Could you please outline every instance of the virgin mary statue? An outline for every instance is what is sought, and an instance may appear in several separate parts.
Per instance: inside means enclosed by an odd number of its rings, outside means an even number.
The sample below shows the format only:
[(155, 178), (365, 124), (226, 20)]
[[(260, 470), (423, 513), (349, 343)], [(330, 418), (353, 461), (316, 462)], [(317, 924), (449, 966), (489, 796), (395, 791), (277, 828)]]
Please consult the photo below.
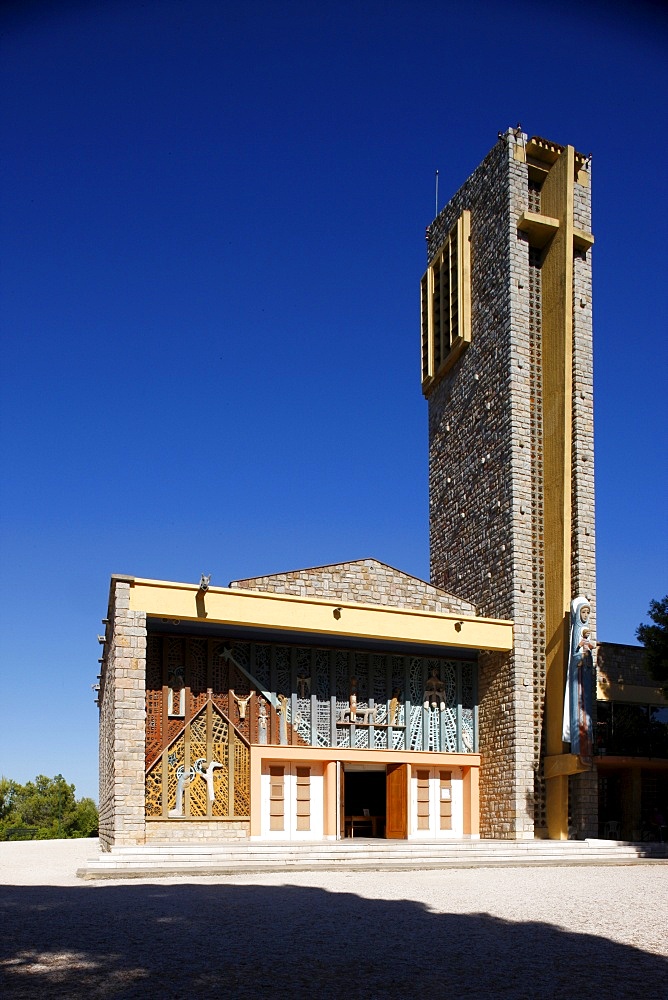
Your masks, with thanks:
[(570, 742), (571, 752), (585, 759), (591, 759), (593, 755), (593, 739), (592, 716), (594, 681), (594, 667), (592, 653), (595, 643), (591, 638), (588, 626), (591, 609), (589, 601), (584, 596), (579, 596), (571, 602), (571, 621), (569, 659), (565, 691), (562, 738), (565, 742)]

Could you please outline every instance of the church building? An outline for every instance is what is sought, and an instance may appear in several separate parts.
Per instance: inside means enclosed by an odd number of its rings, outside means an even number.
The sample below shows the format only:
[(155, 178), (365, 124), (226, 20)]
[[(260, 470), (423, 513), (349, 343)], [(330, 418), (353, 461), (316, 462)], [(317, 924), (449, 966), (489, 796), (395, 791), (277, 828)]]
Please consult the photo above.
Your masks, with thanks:
[[(526, 135), (518, 128), (507, 131), (427, 229), (427, 269), (421, 281), (421, 386), (428, 405), (431, 582), (421, 581), (372, 558), (230, 582), (228, 587), (112, 576), (100, 677), (100, 838), (103, 849), (155, 842), (220, 842), (227, 838), (294, 841), (373, 836), (399, 839), (579, 837), (598, 836), (598, 787), (591, 740), (596, 711), (587, 701), (581, 663), (589, 664), (591, 689), (595, 651), (595, 592), (590, 161), (572, 147)], [(580, 609), (578, 657), (584, 728), (564, 742), (564, 703), (573, 659), (571, 601)]]

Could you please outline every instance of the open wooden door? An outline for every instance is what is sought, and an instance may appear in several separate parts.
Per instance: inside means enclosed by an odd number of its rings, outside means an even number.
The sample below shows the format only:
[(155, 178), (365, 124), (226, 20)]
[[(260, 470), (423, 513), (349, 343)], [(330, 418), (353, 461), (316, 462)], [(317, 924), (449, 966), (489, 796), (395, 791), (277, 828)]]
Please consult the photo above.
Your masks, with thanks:
[(407, 839), (408, 831), (408, 764), (388, 764), (386, 771), (386, 839)]

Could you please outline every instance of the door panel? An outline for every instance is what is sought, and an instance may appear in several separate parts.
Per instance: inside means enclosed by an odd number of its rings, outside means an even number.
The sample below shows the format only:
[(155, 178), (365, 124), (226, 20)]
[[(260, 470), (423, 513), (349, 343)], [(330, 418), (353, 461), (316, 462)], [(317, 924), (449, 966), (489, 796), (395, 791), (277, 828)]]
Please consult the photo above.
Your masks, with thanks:
[(407, 839), (408, 834), (407, 821), (408, 786), (408, 764), (388, 764), (386, 775), (386, 839)]

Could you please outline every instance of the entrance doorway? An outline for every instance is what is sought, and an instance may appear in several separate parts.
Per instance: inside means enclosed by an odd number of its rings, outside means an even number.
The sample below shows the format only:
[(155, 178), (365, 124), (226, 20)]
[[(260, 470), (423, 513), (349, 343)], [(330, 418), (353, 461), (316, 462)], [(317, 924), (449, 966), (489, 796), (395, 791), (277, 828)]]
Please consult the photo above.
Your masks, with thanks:
[(341, 799), (343, 807), (343, 829), (345, 837), (370, 837), (381, 838), (385, 837), (386, 818), (386, 771), (384, 766), (379, 769), (353, 768), (345, 767), (342, 771), (342, 790)]

